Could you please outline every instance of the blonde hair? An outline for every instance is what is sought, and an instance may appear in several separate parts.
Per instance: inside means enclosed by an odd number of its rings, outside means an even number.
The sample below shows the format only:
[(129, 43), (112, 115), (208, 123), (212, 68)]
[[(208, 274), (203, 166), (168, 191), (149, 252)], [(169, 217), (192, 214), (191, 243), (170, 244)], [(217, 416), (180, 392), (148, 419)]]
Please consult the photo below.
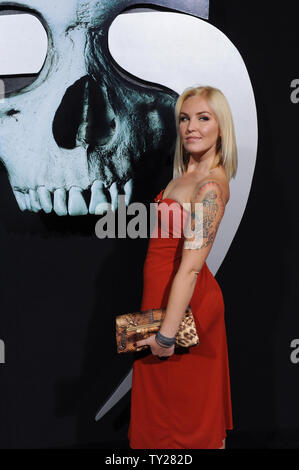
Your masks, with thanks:
[(223, 165), (226, 175), (229, 181), (233, 176), (235, 178), (238, 164), (237, 159), (237, 151), (235, 134), (233, 120), (229, 104), (225, 96), (219, 89), (209, 86), (188, 87), (179, 97), (175, 106), (175, 114), (177, 133), (175, 152), (174, 157), (173, 178), (177, 178), (187, 171), (189, 159), (190, 155), (186, 151), (181, 140), (179, 129), (179, 117), (182, 105), (186, 99), (192, 96), (201, 96), (207, 99), (210, 106), (216, 115), (221, 133), (221, 137), (217, 147), (216, 155), (211, 170), (220, 164)]

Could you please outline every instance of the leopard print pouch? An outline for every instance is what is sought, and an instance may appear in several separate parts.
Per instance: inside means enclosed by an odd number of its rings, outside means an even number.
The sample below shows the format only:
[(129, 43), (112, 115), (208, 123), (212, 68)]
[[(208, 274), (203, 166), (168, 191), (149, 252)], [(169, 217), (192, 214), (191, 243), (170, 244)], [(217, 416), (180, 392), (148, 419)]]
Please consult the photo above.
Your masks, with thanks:
[[(151, 309), (143, 311), (119, 315), (116, 318), (116, 334), (117, 352), (120, 353), (141, 351), (150, 347), (147, 345), (138, 347), (134, 347), (134, 343), (140, 340), (145, 339), (158, 332), (166, 313), (166, 308), (159, 308), (157, 309)], [(190, 305), (189, 305), (185, 312), (182, 320), (177, 332), (175, 342), (175, 347), (182, 347), (187, 348), (199, 344), (199, 339), (197, 333), (194, 319)]]

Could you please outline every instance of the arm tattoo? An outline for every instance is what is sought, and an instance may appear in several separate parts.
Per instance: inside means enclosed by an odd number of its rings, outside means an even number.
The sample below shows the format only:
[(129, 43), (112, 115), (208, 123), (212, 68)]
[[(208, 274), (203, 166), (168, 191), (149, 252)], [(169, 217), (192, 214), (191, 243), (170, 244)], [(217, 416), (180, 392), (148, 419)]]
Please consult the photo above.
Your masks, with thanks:
[[(216, 183), (220, 189), (221, 195), (219, 196), (218, 192), (213, 188), (209, 189), (206, 193), (201, 203), (191, 203), (191, 234), (187, 230), (186, 238), (184, 242), (184, 249), (197, 249), (205, 248), (212, 244), (214, 240), (225, 209), (225, 205), (222, 198), (222, 192), (218, 183)], [(210, 183), (205, 183), (200, 187), (200, 191), (203, 186)]]

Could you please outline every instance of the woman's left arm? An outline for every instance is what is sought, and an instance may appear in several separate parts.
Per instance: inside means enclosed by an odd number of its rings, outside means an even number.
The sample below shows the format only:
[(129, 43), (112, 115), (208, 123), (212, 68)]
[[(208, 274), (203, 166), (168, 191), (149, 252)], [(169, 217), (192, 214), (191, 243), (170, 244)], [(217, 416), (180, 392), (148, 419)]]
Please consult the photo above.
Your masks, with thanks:
[(172, 337), (176, 335), (184, 314), (189, 304), (193, 294), (197, 279), (198, 274), (201, 270), (212, 247), (217, 231), (225, 210), (225, 204), (223, 198), (223, 192), (220, 185), (215, 181), (206, 181), (197, 188), (197, 195), (192, 205), (191, 216), (191, 224), (184, 227), (184, 234), (185, 238), (180, 266), (173, 280), (169, 296), (165, 317), (160, 329), (161, 334), (168, 337)]
[[(165, 316), (159, 331), (163, 335), (167, 337), (175, 337), (185, 312), (191, 300), (196, 283), (198, 274), (202, 268), (210, 251), (225, 209), (221, 187), (216, 181), (208, 181), (201, 184), (197, 189), (197, 195), (192, 205), (189, 217), (190, 223), (184, 226), (184, 241), (182, 257), (180, 266), (173, 280), (168, 300)], [(155, 340), (155, 335), (151, 335), (148, 339), (137, 341), (137, 346), (148, 344), (151, 348), (153, 354), (158, 356), (162, 355), (171, 356), (174, 352), (174, 346), (166, 349), (159, 346)]]

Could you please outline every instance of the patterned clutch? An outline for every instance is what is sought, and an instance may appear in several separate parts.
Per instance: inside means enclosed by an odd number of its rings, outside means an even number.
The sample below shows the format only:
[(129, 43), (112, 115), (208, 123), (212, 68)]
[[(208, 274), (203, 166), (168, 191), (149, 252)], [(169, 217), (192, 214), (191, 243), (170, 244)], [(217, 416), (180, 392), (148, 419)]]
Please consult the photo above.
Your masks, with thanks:
[[(141, 351), (150, 347), (147, 345), (138, 347), (134, 347), (134, 343), (140, 340), (145, 339), (154, 334), (157, 333), (166, 314), (166, 308), (160, 308), (156, 309), (151, 309), (143, 311), (118, 315), (116, 318), (116, 334), (117, 352), (120, 353)], [(177, 332), (176, 337), (175, 347), (182, 347), (187, 348), (199, 344), (199, 339), (197, 333), (193, 315), (190, 305), (189, 305), (185, 312), (184, 316)]]

